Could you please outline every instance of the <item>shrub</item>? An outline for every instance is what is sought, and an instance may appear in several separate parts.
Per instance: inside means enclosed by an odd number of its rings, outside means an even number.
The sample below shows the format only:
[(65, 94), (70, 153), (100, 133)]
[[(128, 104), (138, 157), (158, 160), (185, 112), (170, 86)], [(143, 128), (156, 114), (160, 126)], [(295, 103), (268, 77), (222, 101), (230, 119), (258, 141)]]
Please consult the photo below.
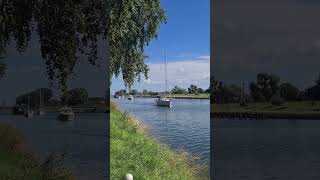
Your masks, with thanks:
[(279, 106), (284, 104), (285, 102), (283, 98), (282, 98), (278, 95), (273, 95), (270, 100), (270, 102), (272, 105)]

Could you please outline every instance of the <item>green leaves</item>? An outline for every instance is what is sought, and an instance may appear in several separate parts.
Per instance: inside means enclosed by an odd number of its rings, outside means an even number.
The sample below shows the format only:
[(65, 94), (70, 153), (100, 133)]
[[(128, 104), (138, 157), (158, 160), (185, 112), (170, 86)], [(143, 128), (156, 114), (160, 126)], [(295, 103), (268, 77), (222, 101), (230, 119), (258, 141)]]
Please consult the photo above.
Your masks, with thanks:
[(9, 41), (10, 37), (14, 37), (17, 45), (17, 50), (22, 53), (25, 51), (31, 38), (32, 31), (36, 30), (40, 38), (39, 40), (42, 56), (47, 66), (48, 77), (52, 85), (57, 85), (57, 88), (61, 90), (63, 95), (67, 90), (67, 82), (73, 74), (75, 65), (78, 63), (80, 57), (84, 56), (91, 65), (97, 65), (99, 51), (105, 52), (109, 52), (109, 50), (99, 49), (98, 43), (98, 39), (102, 39), (110, 48), (110, 56), (105, 60), (110, 61), (110, 76), (122, 74), (125, 85), (131, 86), (136, 78), (140, 81), (141, 75), (147, 77), (148, 68), (144, 61), (145, 57), (144, 52), (144, 48), (152, 39), (157, 37), (157, 31), (161, 23), (165, 21), (165, 14), (160, 5), (160, 0), (66, 0), (62, 1), (56, 0), (2, 0), (0, 3), (0, 55), (5, 54)]

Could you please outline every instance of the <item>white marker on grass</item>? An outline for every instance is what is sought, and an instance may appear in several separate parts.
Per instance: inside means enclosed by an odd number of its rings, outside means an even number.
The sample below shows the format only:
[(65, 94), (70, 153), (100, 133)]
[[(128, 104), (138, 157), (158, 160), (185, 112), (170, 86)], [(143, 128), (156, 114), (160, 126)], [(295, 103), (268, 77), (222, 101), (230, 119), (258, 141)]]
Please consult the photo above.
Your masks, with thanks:
[(133, 175), (129, 174), (126, 174), (125, 179), (128, 180), (133, 180)]

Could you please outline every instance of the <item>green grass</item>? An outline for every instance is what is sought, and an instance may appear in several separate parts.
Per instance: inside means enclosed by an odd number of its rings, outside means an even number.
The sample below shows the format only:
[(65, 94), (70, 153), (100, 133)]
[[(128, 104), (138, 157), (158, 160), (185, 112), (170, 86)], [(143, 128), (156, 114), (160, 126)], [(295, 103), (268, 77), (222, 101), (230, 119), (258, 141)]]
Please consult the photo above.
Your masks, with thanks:
[(203, 180), (208, 179), (208, 172), (204, 166), (197, 165), (194, 158), (193, 158), (188, 154), (184, 152), (176, 152), (172, 150), (165, 145), (158, 142), (148, 137), (142, 125), (138, 125), (137, 121), (129, 117), (127, 113), (120, 112), (113, 102), (111, 105), (111, 119), (110, 126), (111, 130), (110, 143), (111, 141), (110, 154), (111, 159), (110, 162), (111, 180), (117, 180), (122, 178), (125, 174), (129, 173), (133, 174), (134, 179), (143, 180), (165, 180), (163, 179), (172, 180)]
[(256, 113), (262, 113), (266, 118), (271, 119), (320, 119), (320, 102), (312, 101), (314, 102), (308, 101), (297, 101), (293, 102), (287, 102), (282, 105), (278, 106), (272, 105), (269, 103), (248, 103), (247, 106), (241, 106), (238, 104), (211, 104), (211, 112), (218, 112), (216, 113), (224, 112), (245, 113), (243, 112)]
[(31, 154), (27, 152), (23, 143), (23, 138), (19, 131), (9, 125), (5, 124), (0, 124), (0, 179), (21, 180), (70, 180), (74, 179), (70, 172), (62, 167), (62, 160), (57, 156), (50, 156), (46, 161), (42, 162), (35, 159)]
[(203, 93), (205, 94), (176, 94), (170, 95), (167, 97), (178, 98), (196, 98), (205, 99), (209, 99), (209, 95), (211, 94), (207, 94)]

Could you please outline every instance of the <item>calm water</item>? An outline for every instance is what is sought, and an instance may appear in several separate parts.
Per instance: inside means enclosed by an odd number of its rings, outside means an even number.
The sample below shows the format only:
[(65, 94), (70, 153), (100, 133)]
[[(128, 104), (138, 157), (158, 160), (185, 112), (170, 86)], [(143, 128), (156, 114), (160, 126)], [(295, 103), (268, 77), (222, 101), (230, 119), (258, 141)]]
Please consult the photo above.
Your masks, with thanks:
[(214, 157), (213, 166), (215, 170), (214, 176), (216, 180), (306, 180), (320, 180), (320, 120), (263, 120), (259, 121), (253, 120), (212, 120), (213, 127)]
[(167, 144), (173, 148), (178, 149), (182, 148), (187, 151), (201, 158), (203, 163), (209, 163), (210, 145), (210, 117), (209, 100), (190, 100), (174, 99), (172, 108), (156, 106), (153, 98), (137, 98), (132, 101), (129, 101), (125, 99), (115, 100), (122, 110), (127, 111), (141, 121), (146, 126), (151, 129), (149, 134), (154, 138), (158, 139), (162, 142)]
[(65, 162), (66, 166), (73, 171), (73, 172), (79, 180), (91, 179), (100, 180), (105, 180), (107, 175), (106, 173), (107, 141), (107, 125), (109, 114), (76, 114), (75, 121), (71, 122), (61, 122), (56, 119), (57, 114), (53, 113), (49, 113), (43, 116), (34, 116), (33, 119), (27, 119), (22, 116), (0, 115), (0, 122), (8, 122), (21, 130), (25, 138), (27, 144), (29, 144), (33, 152), (41, 158), (46, 157), (53, 152), (60, 152), (67, 151)]

